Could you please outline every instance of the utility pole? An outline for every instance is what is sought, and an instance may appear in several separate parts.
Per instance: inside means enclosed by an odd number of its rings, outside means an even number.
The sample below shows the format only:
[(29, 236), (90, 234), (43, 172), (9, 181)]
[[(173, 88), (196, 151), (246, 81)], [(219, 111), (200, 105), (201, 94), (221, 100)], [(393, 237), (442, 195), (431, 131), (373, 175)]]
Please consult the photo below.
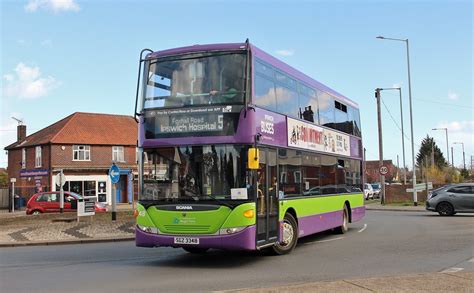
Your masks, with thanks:
[[(380, 88), (376, 88), (375, 91), (375, 97), (377, 101), (377, 113), (378, 125), (379, 147), (379, 170), (383, 165), (383, 149), (382, 130), (381, 113), (380, 98), (381, 100)], [(381, 204), (384, 205), (385, 203), (385, 176), (383, 175), (379, 172), (381, 185)]]
[(453, 151), (453, 147), (451, 147), (451, 160), (452, 160), (451, 164), (454, 169), (454, 160)]
[(363, 160), (363, 164), (362, 169), (363, 167), (362, 174), (363, 172), (362, 176), (363, 175), (362, 189), (363, 191), (365, 186), (366, 180), (366, 148), (364, 148)]
[(431, 149), (431, 167), (435, 166), (434, 165), (434, 139), (432, 140)]
[(399, 156), (397, 153), (397, 181), (399, 181), (400, 170), (399, 165)]

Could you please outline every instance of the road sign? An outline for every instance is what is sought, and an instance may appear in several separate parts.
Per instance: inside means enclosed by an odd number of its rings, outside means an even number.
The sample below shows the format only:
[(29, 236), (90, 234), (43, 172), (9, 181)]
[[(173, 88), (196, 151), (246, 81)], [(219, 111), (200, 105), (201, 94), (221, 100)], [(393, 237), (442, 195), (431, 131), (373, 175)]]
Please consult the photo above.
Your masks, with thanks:
[(118, 183), (120, 179), (120, 170), (117, 165), (113, 164), (110, 168), (109, 171), (109, 175), (112, 182), (114, 184)]
[(66, 178), (65, 178), (64, 174), (58, 173), (55, 178), (56, 184), (61, 187), (64, 186), (65, 182), (66, 182)]
[(95, 215), (95, 205), (96, 197), (94, 196), (86, 196), (81, 199), (78, 200), (77, 213), (78, 211), (78, 217), (83, 216), (91, 216)]
[[(415, 185), (415, 191), (419, 192), (427, 189), (428, 186), (428, 190), (433, 189), (432, 181), (427, 183), (420, 183)], [(406, 192), (413, 192), (413, 188), (408, 188), (410, 189), (406, 189)]]
[(17, 182), (16, 181), (16, 178), (10, 178), (10, 182), (13, 183)]
[(382, 165), (379, 169), (380, 176), (381, 175), (383, 175), (384, 176), (388, 174), (388, 170), (389, 171), (387, 166)]

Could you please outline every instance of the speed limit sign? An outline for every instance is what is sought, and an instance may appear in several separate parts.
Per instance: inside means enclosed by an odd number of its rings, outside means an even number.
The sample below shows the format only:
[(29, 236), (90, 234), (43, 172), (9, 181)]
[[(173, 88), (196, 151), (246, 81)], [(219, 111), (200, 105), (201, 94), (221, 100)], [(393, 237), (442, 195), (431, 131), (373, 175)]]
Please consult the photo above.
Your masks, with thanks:
[(383, 165), (383, 166), (380, 167), (379, 170), (380, 175), (387, 175), (388, 173), (388, 167)]

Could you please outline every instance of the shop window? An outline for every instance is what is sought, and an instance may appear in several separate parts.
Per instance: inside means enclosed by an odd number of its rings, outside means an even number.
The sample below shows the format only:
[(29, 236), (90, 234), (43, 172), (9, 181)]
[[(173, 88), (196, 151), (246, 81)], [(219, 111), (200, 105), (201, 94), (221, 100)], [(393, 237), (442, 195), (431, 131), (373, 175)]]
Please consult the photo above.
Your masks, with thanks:
[(81, 195), (83, 194), (83, 181), (70, 181), (70, 191)]
[(96, 181), (84, 181), (84, 196), (96, 196)]

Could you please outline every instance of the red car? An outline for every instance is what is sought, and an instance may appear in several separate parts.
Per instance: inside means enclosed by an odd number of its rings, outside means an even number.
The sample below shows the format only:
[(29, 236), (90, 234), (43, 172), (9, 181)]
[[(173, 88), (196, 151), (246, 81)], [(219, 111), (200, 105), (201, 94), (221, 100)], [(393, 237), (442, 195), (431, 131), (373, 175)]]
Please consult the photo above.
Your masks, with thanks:
[[(60, 192), (42, 192), (33, 195), (29, 200), (27, 204), (26, 215), (37, 215), (43, 213), (51, 213), (60, 211)], [(82, 196), (74, 192), (70, 192), (64, 191), (64, 212), (77, 212), (77, 200), (82, 198)], [(95, 202), (95, 212), (106, 212), (106, 204), (99, 202)]]

